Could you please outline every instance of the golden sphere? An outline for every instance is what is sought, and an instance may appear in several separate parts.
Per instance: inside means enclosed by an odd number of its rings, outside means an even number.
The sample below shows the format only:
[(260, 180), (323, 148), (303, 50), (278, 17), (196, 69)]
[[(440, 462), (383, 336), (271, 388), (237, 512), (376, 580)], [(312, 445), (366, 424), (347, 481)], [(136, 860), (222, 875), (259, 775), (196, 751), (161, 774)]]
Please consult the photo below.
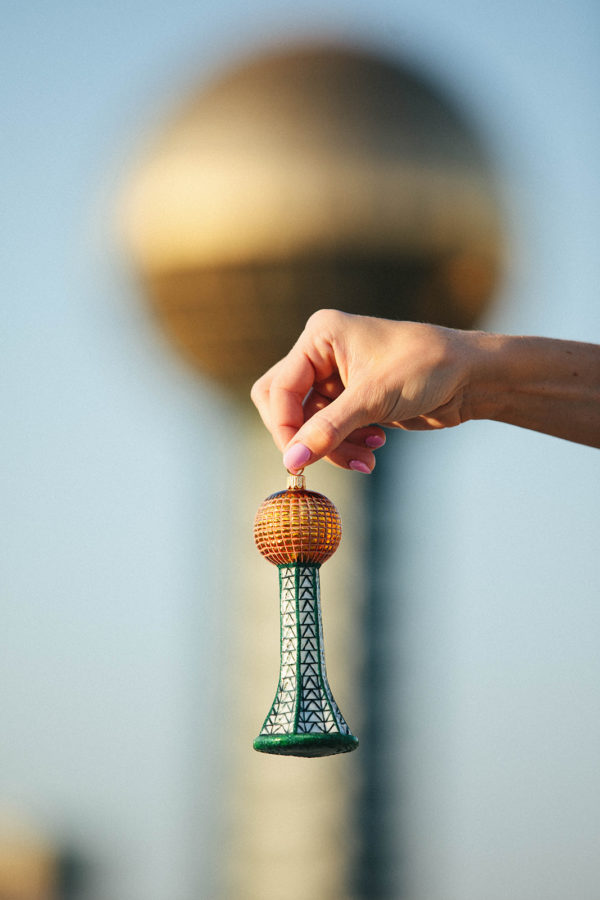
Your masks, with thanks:
[(275, 48), (239, 63), (202, 87), (184, 103), (135, 168), (121, 204), (121, 227), (159, 322), (186, 359), (230, 387), (244, 390), (288, 351), (312, 313), (321, 308), (469, 328), (489, 302), (503, 266), (503, 226), (496, 182), (485, 151), (467, 116), (446, 93), (404, 62), (352, 46), (319, 44)]
[(308, 490), (288, 489), (273, 494), (266, 498), (258, 509), (254, 525), (254, 539), (260, 553), (273, 564), (280, 565), (299, 563), (319, 565), (326, 561), (336, 550), (341, 540), (341, 520), (335, 505), (322, 494)]

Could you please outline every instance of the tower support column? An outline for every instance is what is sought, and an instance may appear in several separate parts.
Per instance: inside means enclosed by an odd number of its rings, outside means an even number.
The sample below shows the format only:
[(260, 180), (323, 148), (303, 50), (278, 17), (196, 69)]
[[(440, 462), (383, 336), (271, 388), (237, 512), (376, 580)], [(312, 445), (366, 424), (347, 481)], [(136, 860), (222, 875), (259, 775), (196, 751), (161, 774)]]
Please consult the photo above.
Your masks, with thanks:
[(320, 599), (319, 565), (296, 564), (279, 565), (280, 609), (280, 643), (281, 657), (279, 681), (275, 698), (259, 735), (254, 742), (255, 750), (305, 756), (327, 755), (353, 749), (357, 744), (333, 697), (326, 672)]

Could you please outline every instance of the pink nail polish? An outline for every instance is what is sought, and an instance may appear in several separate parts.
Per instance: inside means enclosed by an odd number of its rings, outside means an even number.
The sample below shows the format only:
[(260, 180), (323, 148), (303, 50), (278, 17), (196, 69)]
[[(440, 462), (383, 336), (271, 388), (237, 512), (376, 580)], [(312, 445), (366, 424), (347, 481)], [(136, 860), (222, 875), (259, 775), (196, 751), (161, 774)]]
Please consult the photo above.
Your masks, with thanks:
[(372, 449), (376, 449), (384, 445), (386, 441), (384, 437), (377, 435), (369, 435), (365, 440), (365, 445)]
[(371, 472), (370, 468), (363, 462), (359, 460), (351, 460), (348, 465), (350, 469), (365, 474), (370, 474)]
[(288, 469), (292, 470), (302, 468), (309, 460), (311, 456), (311, 452), (310, 449), (301, 443), (295, 444), (287, 450), (283, 457), (284, 466)]

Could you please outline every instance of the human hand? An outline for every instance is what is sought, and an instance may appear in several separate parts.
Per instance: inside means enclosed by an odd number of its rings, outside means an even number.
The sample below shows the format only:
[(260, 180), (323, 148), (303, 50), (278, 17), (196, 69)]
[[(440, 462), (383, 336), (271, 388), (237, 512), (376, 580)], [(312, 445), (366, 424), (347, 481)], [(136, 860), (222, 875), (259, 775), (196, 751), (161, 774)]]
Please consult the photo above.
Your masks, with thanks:
[(311, 316), (297, 342), (287, 355), (259, 379), (252, 388), (251, 396), (264, 422), (284, 456), (284, 465), (293, 472), (324, 457), (339, 466), (367, 473), (376, 465), (373, 450), (385, 444), (383, 426), (412, 430), (436, 429), (457, 425), (468, 418), (464, 401), (464, 393), (477, 338), (477, 332), (464, 332), (421, 323), (401, 322), (347, 314), (336, 310), (321, 310)]

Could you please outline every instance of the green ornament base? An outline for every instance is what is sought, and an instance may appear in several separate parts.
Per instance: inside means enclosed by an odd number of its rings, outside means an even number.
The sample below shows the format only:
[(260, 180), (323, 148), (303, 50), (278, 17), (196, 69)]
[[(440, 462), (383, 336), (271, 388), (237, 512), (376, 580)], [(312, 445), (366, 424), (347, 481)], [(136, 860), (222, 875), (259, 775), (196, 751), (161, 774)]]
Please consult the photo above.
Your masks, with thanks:
[(320, 757), (353, 751), (358, 747), (359, 741), (354, 735), (337, 733), (333, 734), (271, 734), (258, 736), (253, 743), (254, 749), (260, 752), (272, 754), (302, 757)]

